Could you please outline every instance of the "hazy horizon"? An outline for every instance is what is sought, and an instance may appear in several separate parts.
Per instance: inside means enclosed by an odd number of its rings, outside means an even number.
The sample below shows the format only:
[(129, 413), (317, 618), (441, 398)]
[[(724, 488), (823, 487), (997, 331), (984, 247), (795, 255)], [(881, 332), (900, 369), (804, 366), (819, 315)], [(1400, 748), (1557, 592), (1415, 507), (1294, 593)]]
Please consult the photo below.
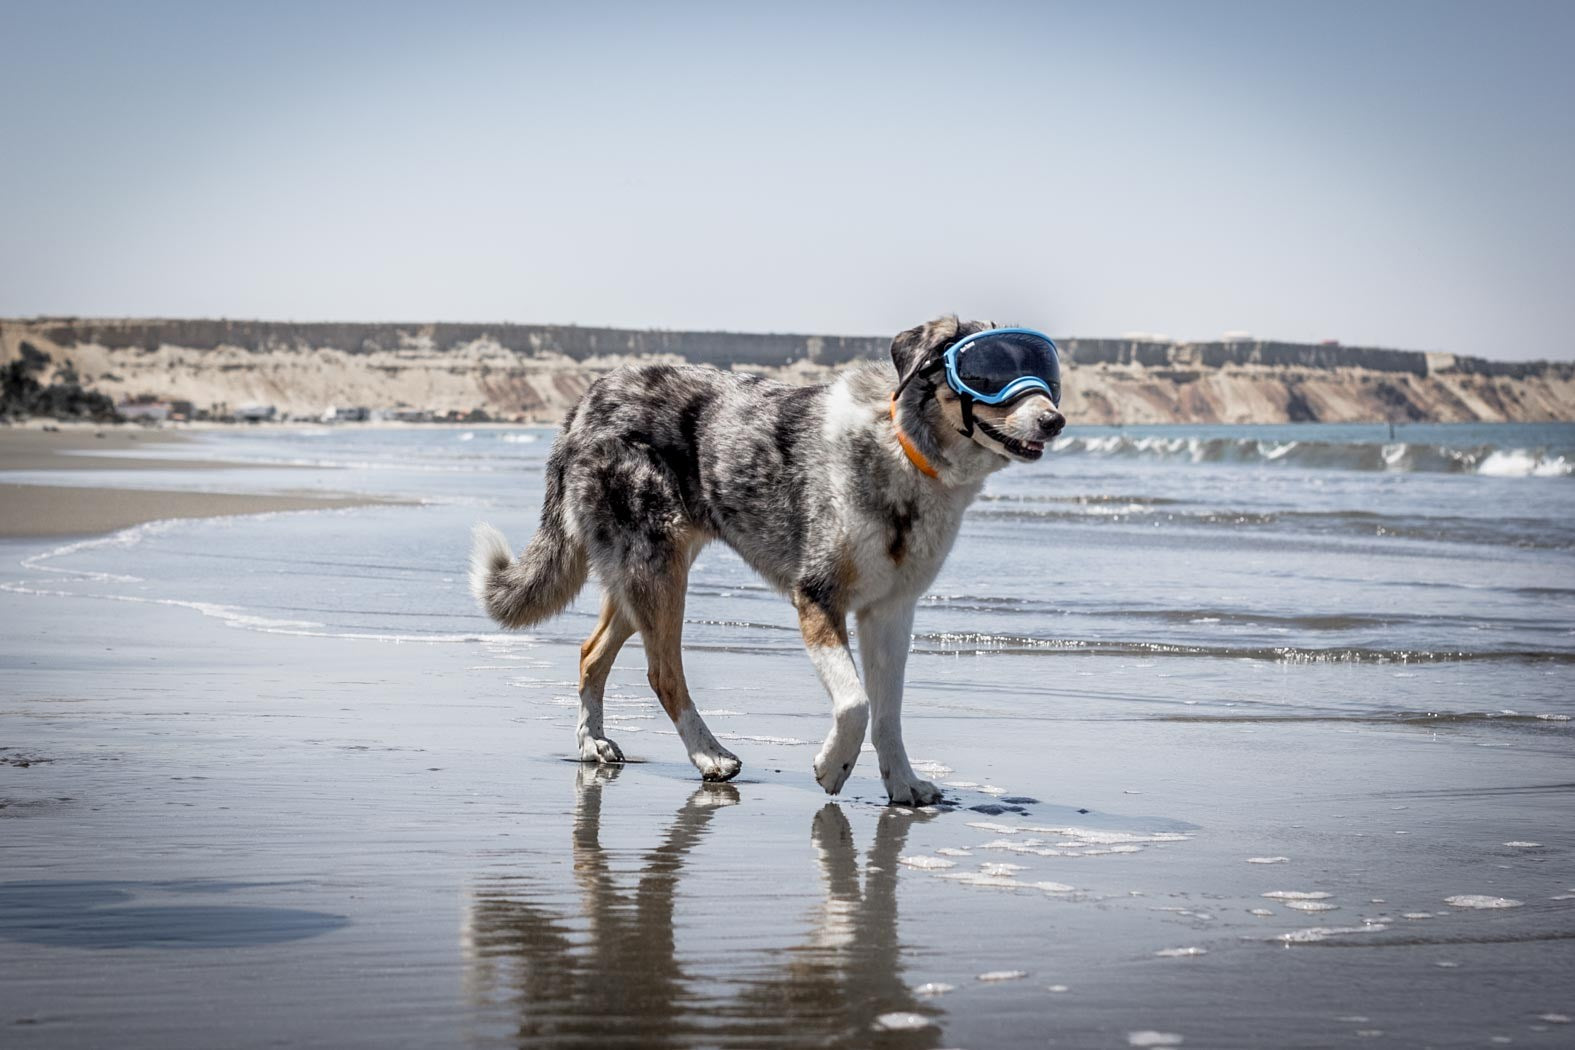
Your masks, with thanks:
[(0, 34), (13, 44), (0, 71), (0, 216), (11, 247), (0, 260), (0, 316), (276, 319), (287, 322), (579, 324), (588, 327), (884, 336), (940, 313), (1018, 321), (1065, 336), (1114, 338), (1138, 331), (1196, 343), (1243, 330), (1258, 339), (1431, 350), (1515, 360), (1575, 358), (1575, 205), (1566, 185), (1575, 157), (1575, 66), (1565, 59), (1575, 8), (1564, 4), (1128, 4), (1095, 8), (1046, 4), (736, 7), (725, 5), (309, 5), (0, 3)]

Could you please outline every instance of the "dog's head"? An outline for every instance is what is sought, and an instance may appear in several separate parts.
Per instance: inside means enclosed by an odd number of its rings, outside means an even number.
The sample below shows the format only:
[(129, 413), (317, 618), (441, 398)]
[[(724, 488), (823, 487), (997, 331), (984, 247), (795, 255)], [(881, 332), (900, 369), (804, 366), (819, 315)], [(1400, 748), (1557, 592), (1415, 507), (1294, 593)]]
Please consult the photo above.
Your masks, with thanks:
[(996, 406), (975, 401), (972, 405), (973, 428), (966, 425), (962, 397), (950, 388), (937, 364), (948, 349), (960, 340), (976, 333), (1003, 326), (992, 322), (960, 321), (954, 316), (939, 318), (899, 333), (892, 341), (891, 353), (899, 378), (913, 377), (902, 393), (902, 402), (911, 415), (930, 423), (931, 439), (946, 458), (955, 459), (960, 446), (973, 445), (1005, 461), (1030, 462), (1041, 458), (1045, 445), (1065, 427), (1065, 418), (1048, 396), (1036, 391)]

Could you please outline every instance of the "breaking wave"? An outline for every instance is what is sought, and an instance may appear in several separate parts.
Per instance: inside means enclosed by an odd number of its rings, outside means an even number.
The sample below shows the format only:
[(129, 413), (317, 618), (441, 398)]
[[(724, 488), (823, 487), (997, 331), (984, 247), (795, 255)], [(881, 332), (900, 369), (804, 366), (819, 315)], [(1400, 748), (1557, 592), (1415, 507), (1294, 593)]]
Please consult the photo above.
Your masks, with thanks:
[(1547, 447), (1503, 448), (1489, 444), (1464, 446), (1403, 442), (1342, 442), (1231, 437), (1109, 435), (1061, 437), (1052, 447), (1058, 454), (1203, 463), (1270, 464), (1332, 470), (1474, 474), (1504, 477), (1568, 477), (1575, 473), (1575, 451)]

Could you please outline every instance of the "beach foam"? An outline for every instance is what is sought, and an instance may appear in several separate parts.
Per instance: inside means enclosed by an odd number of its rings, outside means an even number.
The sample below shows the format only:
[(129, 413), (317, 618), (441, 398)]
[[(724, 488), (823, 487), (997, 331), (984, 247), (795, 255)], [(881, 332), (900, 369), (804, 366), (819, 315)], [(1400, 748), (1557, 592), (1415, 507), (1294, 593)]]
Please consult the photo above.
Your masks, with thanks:
[(955, 986), (941, 982), (926, 982), (913, 988), (914, 994), (929, 997), (941, 995), (953, 991)]
[(872, 1026), (877, 1030), (890, 1031), (908, 1031), (922, 1029), (930, 1026), (934, 1023), (923, 1015), (910, 1012), (892, 1012), (877, 1016)]
[(1362, 926), (1330, 927), (1318, 927), (1301, 929), (1277, 935), (1272, 939), (1287, 943), (1312, 943), (1325, 940), (1330, 937), (1351, 934), (1380, 932), (1388, 928), (1385, 924), (1375, 923)]
[(1468, 909), (1503, 909), (1523, 906), (1523, 901), (1500, 897), (1486, 895), (1466, 894), (1452, 896), (1445, 898), (1445, 903), (1457, 908)]

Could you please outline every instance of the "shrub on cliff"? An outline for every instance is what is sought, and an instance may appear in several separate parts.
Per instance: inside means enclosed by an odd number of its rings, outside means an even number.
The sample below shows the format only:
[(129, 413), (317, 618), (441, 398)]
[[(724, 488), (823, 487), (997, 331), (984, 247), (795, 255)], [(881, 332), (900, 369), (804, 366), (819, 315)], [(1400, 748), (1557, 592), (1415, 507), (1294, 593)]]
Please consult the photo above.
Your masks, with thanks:
[(86, 419), (99, 422), (111, 422), (119, 418), (113, 401), (104, 394), (84, 388), (75, 378), (74, 370), (69, 373), (68, 381), (44, 385), (35, 376), (50, 360), (49, 355), (24, 342), (18, 359), (0, 367), (0, 418), (25, 418), (36, 415), (60, 419)]

